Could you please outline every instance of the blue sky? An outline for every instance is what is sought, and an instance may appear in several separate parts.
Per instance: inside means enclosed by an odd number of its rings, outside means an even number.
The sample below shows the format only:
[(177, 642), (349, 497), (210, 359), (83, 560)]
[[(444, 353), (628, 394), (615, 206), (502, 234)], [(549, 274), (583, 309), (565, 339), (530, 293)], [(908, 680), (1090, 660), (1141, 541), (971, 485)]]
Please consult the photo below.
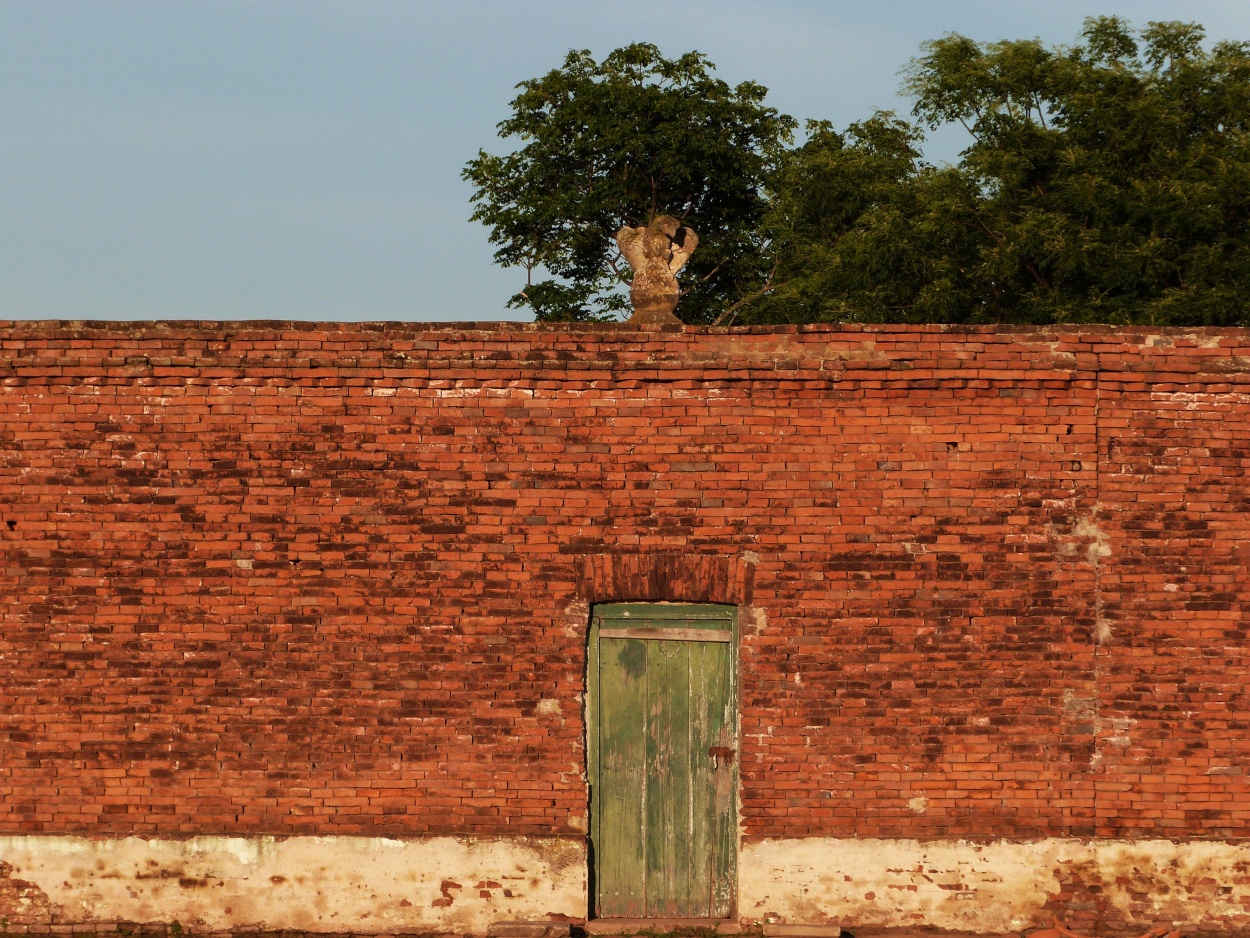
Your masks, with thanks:
[[(840, 127), (879, 108), (909, 109), (898, 93), (899, 72), (924, 41), (954, 30), (982, 40), (1036, 36), (1049, 43), (1073, 42), (1086, 15), (1116, 13), (1139, 25), (1156, 18), (1203, 22), (1212, 39), (1250, 39), (1249, 0), (1104, 2), (1055, 0), (861, 0), (857, 2), (598, 2), (591, 0), (461, 0), (457, 2), (76, 2), (0, 0), (0, 318), (137, 319), (499, 320), (529, 318), (504, 307), (524, 273), (495, 268), (485, 228), (468, 221), (470, 190), (458, 174), (478, 149), (502, 150), (495, 132), (519, 81), (557, 67), (569, 48), (588, 48), (598, 56), (630, 41), (652, 41), (671, 57), (694, 48), (708, 55), (730, 83), (752, 78), (770, 88), (769, 103), (799, 118), (828, 118)], [(931, 159), (955, 159), (962, 143), (954, 132), (937, 134), (926, 150)]]

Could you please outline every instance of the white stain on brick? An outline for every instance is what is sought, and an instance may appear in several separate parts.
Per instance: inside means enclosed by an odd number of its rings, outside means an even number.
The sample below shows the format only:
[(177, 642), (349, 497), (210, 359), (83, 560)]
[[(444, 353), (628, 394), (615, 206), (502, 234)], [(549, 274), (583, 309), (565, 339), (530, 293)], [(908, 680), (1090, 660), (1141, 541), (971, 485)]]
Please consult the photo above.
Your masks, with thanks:
[(1078, 521), (1073, 530), (1073, 536), (1082, 539), (1089, 539), (1090, 543), (1087, 549), (1087, 558), (1090, 563), (1096, 566), (1103, 559), (1110, 556), (1112, 552), (1108, 536), (1099, 528), (1092, 518), (1082, 517)]

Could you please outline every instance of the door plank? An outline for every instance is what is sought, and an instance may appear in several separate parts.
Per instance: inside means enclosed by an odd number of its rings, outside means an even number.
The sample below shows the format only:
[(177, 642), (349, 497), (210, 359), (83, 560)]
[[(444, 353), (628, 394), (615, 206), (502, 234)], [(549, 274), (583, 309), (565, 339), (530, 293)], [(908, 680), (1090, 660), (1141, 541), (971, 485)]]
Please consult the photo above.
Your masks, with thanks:
[(714, 745), (716, 713), (719, 703), (717, 696), (719, 688), (715, 672), (720, 663), (718, 654), (725, 646), (702, 645), (691, 648), (690, 678), (691, 682), (691, 724), (687, 771), (690, 775), (693, 798), (691, 839), (691, 896), (689, 913), (692, 917), (711, 918), (712, 873), (714, 846), (714, 828), (712, 787), (714, 782), (708, 748)]
[(647, 872), (644, 852), (649, 824), (645, 804), (646, 787), (647, 655), (644, 643), (636, 640), (601, 639), (599, 651), (600, 672), (599, 677), (599, 833), (596, 852), (598, 876), (598, 914), (605, 917), (636, 917), (645, 915), (645, 888)]
[(710, 777), (703, 789), (709, 801), (702, 814), (709, 828), (709, 851), (708, 856), (710, 907), (709, 918), (728, 917), (735, 907), (736, 829), (736, 798), (738, 773), (733, 666), (730, 647), (725, 646), (703, 646), (706, 653), (703, 688), (707, 746), (699, 749), (703, 767)]
[(640, 627), (618, 628), (613, 627), (600, 629), (600, 638), (639, 638), (637, 639), (732, 643), (732, 630), (726, 630), (687, 628), (652, 628)]
[(683, 764), (689, 743), (689, 644), (682, 642), (646, 642), (649, 678), (647, 741), (647, 912), (653, 916), (683, 916), (687, 898), (689, 859), (690, 780)]

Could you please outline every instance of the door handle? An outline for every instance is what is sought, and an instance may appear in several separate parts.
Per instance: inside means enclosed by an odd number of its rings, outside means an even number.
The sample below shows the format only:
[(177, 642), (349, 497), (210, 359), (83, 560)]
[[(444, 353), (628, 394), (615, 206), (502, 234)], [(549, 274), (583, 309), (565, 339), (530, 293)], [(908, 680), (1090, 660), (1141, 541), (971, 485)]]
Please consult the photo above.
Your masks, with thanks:
[(719, 759), (724, 758), (727, 766), (731, 766), (737, 751), (733, 748), (720, 746), (713, 746), (708, 749), (708, 754), (712, 760), (713, 770), (719, 769)]

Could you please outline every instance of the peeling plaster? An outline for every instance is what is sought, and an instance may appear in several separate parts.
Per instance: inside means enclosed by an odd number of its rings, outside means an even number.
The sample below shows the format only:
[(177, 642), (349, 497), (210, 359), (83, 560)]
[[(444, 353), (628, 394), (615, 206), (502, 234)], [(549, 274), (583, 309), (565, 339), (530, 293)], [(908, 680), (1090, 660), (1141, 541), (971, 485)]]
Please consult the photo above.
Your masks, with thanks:
[(1047, 900), (1061, 891), (1057, 873), (1079, 871), (1086, 882), (1100, 881), (1109, 919), (1148, 926), (1166, 920), (1182, 928), (1217, 922), (1221, 931), (1250, 930), (1250, 874), (1229, 875), (1234, 870), (1250, 871), (1250, 844), (1160, 841), (1084, 841), (1055, 838), (1032, 842), (989, 842), (811, 838), (763, 841), (743, 845), (739, 863), (740, 914), (746, 921), (877, 927), (917, 926), (985, 934), (1015, 931), (1048, 921)]
[(764, 635), (768, 627), (767, 613), (763, 607), (755, 606), (740, 607), (740, 625), (741, 629), (751, 628), (755, 635)]
[(395, 930), (484, 934), (493, 921), (583, 917), (587, 908), (586, 851), (583, 840), (560, 838), (479, 839), (436, 837), (414, 840), (354, 837), (196, 837), (188, 840), (106, 839), (40, 835), (0, 837), (0, 857), (32, 895), (46, 897), (48, 914), (60, 922), (179, 922), (215, 932), (251, 926), (268, 930), (386, 932)]
[(47, 895), (37, 885), (12, 877), (13, 866), (0, 860), (0, 931), (5, 931), (9, 925), (45, 924), (51, 921), (52, 907)]
[(579, 637), (584, 639), (589, 621), (591, 604), (586, 600), (574, 600), (563, 610), (564, 628), (564, 634), (570, 637)]

